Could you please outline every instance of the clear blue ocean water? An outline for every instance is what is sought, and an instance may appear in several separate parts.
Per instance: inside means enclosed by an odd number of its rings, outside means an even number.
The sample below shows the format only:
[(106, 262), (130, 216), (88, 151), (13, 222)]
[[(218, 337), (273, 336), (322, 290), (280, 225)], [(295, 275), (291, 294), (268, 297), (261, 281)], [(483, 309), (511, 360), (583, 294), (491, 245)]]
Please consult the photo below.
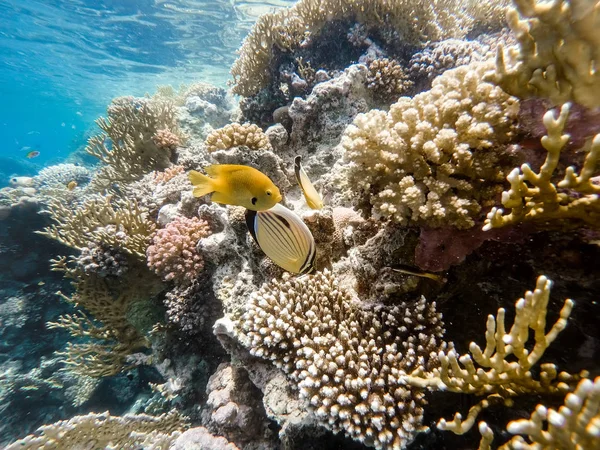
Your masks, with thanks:
[[(0, 0), (0, 188), (11, 175), (33, 175), (42, 167), (63, 161), (74, 151), (84, 145), (97, 117), (101, 115), (112, 98), (122, 95), (138, 96), (154, 91), (157, 85), (186, 83), (203, 80), (224, 87), (229, 77), (228, 71), (242, 39), (258, 16), (275, 8), (293, 4), (291, 0), (246, 1), (222, 0)], [(36, 159), (26, 159), (26, 153), (33, 150), (41, 152)]]

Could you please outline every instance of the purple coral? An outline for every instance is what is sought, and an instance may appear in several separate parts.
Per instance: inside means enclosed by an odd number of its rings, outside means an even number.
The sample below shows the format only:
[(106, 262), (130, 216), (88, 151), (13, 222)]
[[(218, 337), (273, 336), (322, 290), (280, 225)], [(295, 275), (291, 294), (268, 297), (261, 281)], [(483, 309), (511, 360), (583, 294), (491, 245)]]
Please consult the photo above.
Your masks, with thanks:
[(166, 281), (174, 281), (178, 284), (187, 284), (192, 282), (204, 268), (204, 262), (202, 256), (197, 252), (196, 247), (198, 240), (209, 235), (210, 231), (207, 222), (198, 218), (189, 218), (178, 216), (164, 228), (156, 231), (152, 238), (152, 245), (148, 246), (147, 255), (148, 266)]

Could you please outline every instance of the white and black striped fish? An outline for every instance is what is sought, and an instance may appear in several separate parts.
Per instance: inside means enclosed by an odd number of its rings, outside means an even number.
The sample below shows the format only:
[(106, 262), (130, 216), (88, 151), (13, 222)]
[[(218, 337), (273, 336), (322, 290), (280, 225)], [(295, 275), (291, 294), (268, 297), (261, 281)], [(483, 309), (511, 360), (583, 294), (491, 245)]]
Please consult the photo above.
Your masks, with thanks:
[(265, 211), (246, 210), (246, 222), (251, 235), (266, 255), (277, 265), (290, 272), (301, 274), (309, 273), (313, 270), (316, 253), (316, 246), (311, 232), (299, 216), (281, 204), (277, 204), (270, 209)]

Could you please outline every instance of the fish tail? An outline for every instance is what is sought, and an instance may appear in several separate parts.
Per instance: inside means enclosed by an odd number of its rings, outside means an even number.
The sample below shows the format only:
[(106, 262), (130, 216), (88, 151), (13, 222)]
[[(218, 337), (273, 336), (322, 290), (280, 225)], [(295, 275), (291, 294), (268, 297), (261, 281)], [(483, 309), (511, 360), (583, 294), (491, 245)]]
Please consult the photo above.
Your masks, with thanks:
[(193, 195), (196, 197), (201, 197), (207, 194), (211, 193), (215, 191), (214, 180), (207, 176), (193, 170), (189, 172), (188, 177), (190, 181), (194, 186)]

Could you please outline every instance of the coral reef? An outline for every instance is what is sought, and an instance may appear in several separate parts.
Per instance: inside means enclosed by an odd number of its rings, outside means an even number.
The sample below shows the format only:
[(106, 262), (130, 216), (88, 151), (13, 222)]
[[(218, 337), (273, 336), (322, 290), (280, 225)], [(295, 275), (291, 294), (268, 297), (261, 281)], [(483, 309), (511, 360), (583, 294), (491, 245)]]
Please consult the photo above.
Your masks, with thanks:
[(500, 45), (497, 53), (496, 68), (487, 74), (487, 78), (502, 87), (506, 92), (521, 98), (536, 96), (548, 98), (556, 104), (572, 101), (591, 108), (600, 106), (600, 74), (595, 68), (600, 60), (600, 38), (596, 32), (600, 25), (600, 3), (596, 0), (559, 0), (550, 3), (538, 0), (514, 0), (507, 13), (508, 23), (516, 37), (518, 45), (508, 48), (506, 53)]
[(242, 124), (234, 123), (213, 131), (207, 137), (205, 143), (209, 152), (213, 152), (217, 150), (226, 150), (234, 147), (243, 146), (247, 147), (252, 150), (262, 148), (270, 150), (271, 146), (269, 140), (262, 130), (257, 125), (248, 123)]
[(548, 134), (541, 139), (542, 145), (547, 151), (546, 159), (537, 173), (526, 163), (510, 172), (507, 178), (511, 186), (510, 190), (502, 193), (502, 203), (505, 208), (510, 208), (510, 213), (504, 215), (504, 210), (494, 207), (488, 214), (483, 229), (488, 230), (525, 221), (534, 221), (544, 223), (559, 221), (564, 225), (565, 222), (583, 223), (597, 228), (600, 223), (600, 203), (599, 199), (600, 185), (597, 180), (599, 172), (597, 167), (600, 156), (600, 134), (588, 140), (584, 147), (585, 157), (579, 175), (573, 165), (567, 168), (561, 181), (553, 182), (552, 178), (558, 166), (561, 152), (570, 138), (569, 134), (563, 134), (570, 108), (570, 104), (563, 105), (557, 118), (550, 110), (544, 116), (544, 123)]
[(502, 169), (507, 166), (498, 147), (507, 142), (514, 136), (518, 101), (491, 84), (480, 82), (489, 65), (484, 63), (475, 63), (448, 71), (434, 80), (431, 90), (411, 98), (403, 97), (391, 107), (388, 113), (376, 110), (357, 116), (352, 126), (348, 127), (342, 139), (346, 160), (349, 164), (348, 187), (355, 196), (366, 197), (373, 207), (374, 214), (389, 218), (402, 224), (414, 223), (432, 226), (452, 225), (458, 228), (470, 228), (474, 225), (481, 209), (491, 203), (499, 191)]
[(390, 101), (394, 101), (412, 85), (412, 82), (409, 80), (402, 67), (397, 61), (384, 58), (382, 59), (376, 59), (371, 62), (368, 67), (369, 71), (367, 78), (367, 84), (369, 89), (373, 90), (376, 99)]

